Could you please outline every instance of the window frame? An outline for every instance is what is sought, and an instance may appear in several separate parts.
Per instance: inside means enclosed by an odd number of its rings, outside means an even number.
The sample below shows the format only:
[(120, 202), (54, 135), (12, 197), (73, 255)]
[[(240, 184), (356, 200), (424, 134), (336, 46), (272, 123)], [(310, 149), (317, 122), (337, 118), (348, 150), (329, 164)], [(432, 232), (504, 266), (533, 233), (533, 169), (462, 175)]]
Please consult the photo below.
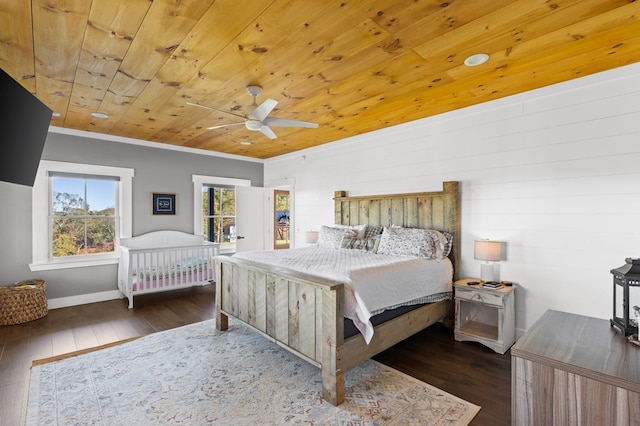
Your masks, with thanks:
[[(45, 160), (41, 160), (37, 172), (32, 192), (32, 262), (29, 266), (31, 271), (39, 271), (116, 264), (119, 260), (118, 241), (123, 238), (130, 238), (132, 234), (132, 181), (135, 169), (116, 167), (64, 162)], [(110, 176), (119, 177), (120, 181), (116, 183), (118, 196), (116, 216), (120, 218), (116, 226), (119, 231), (114, 252), (106, 254), (90, 255), (84, 255), (54, 258), (50, 257), (51, 247), (51, 241), (49, 225), (49, 211), (51, 202), (50, 173), (65, 173), (83, 175)]]

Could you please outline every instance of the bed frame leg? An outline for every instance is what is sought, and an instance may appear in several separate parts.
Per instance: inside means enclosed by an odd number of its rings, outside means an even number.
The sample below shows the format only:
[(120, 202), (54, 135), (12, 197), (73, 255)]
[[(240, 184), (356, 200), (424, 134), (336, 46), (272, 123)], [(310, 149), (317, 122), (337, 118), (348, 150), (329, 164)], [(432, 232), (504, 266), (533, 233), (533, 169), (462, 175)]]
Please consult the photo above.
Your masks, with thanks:
[(341, 405), (344, 401), (345, 388), (344, 383), (344, 375), (342, 370), (338, 370), (334, 372), (328, 372), (326, 368), (322, 368), (322, 398), (335, 406)]
[(218, 309), (216, 311), (216, 326), (217, 330), (222, 331), (226, 331), (228, 328), (228, 316), (223, 313)]

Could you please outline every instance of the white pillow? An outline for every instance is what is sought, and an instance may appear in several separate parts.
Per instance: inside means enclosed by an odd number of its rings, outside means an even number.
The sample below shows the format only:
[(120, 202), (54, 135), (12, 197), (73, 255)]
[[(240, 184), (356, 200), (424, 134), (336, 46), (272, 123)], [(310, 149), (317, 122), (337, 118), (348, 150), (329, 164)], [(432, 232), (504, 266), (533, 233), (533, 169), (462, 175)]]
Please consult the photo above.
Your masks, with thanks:
[(350, 229), (344, 228), (339, 228), (326, 226), (322, 225), (320, 229), (317, 245), (320, 247), (334, 249), (340, 249), (342, 245), (343, 238), (355, 236), (356, 231)]

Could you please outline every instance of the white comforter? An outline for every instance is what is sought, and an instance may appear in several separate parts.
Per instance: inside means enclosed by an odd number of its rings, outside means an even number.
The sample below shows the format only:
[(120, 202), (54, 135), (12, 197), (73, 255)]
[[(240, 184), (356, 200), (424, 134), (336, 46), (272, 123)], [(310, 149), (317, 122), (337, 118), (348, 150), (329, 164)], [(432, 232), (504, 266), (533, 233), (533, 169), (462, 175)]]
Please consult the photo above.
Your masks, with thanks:
[(245, 259), (264, 264), (274, 265), (344, 283), (345, 287), (345, 316), (351, 319), (369, 344), (373, 334), (373, 327), (370, 321), (372, 316), (385, 310), (409, 304), (433, 302), (451, 297), (453, 269), (450, 259), (430, 260), (422, 258), (392, 256), (354, 250), (337, 250), (315, 247), (295, 249), (236, 253), (234, 257)]

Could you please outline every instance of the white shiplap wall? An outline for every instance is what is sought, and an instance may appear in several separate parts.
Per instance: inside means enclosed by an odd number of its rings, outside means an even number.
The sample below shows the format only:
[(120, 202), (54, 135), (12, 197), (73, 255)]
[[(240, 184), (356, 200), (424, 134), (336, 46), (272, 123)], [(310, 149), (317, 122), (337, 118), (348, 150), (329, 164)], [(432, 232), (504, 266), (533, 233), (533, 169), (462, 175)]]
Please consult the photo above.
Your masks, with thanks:
[(520, 333), (528, 328), (549, 308), (607, 319), (612, 316), (612, 268), (623, 265), (626, 257), (640, 257), (640, 63), (480, 105), (351, 138), (267, 161), (265, 165), (265, 185), (284, 179), (294, 182), (296, 243), (303, 244), (303, 232), (333, 221), (333, 191), (343, 189), (354, 195), (439, 190), (443, 180), (461, 181), (461, 276), (479, 276), (480, 262), (473, 259), (473, 240), (486, 238), (507, 242), (506, 259), (499, 264), (500, 279), (516, 281), (520, 286), (516, 294), (517, 328)]

